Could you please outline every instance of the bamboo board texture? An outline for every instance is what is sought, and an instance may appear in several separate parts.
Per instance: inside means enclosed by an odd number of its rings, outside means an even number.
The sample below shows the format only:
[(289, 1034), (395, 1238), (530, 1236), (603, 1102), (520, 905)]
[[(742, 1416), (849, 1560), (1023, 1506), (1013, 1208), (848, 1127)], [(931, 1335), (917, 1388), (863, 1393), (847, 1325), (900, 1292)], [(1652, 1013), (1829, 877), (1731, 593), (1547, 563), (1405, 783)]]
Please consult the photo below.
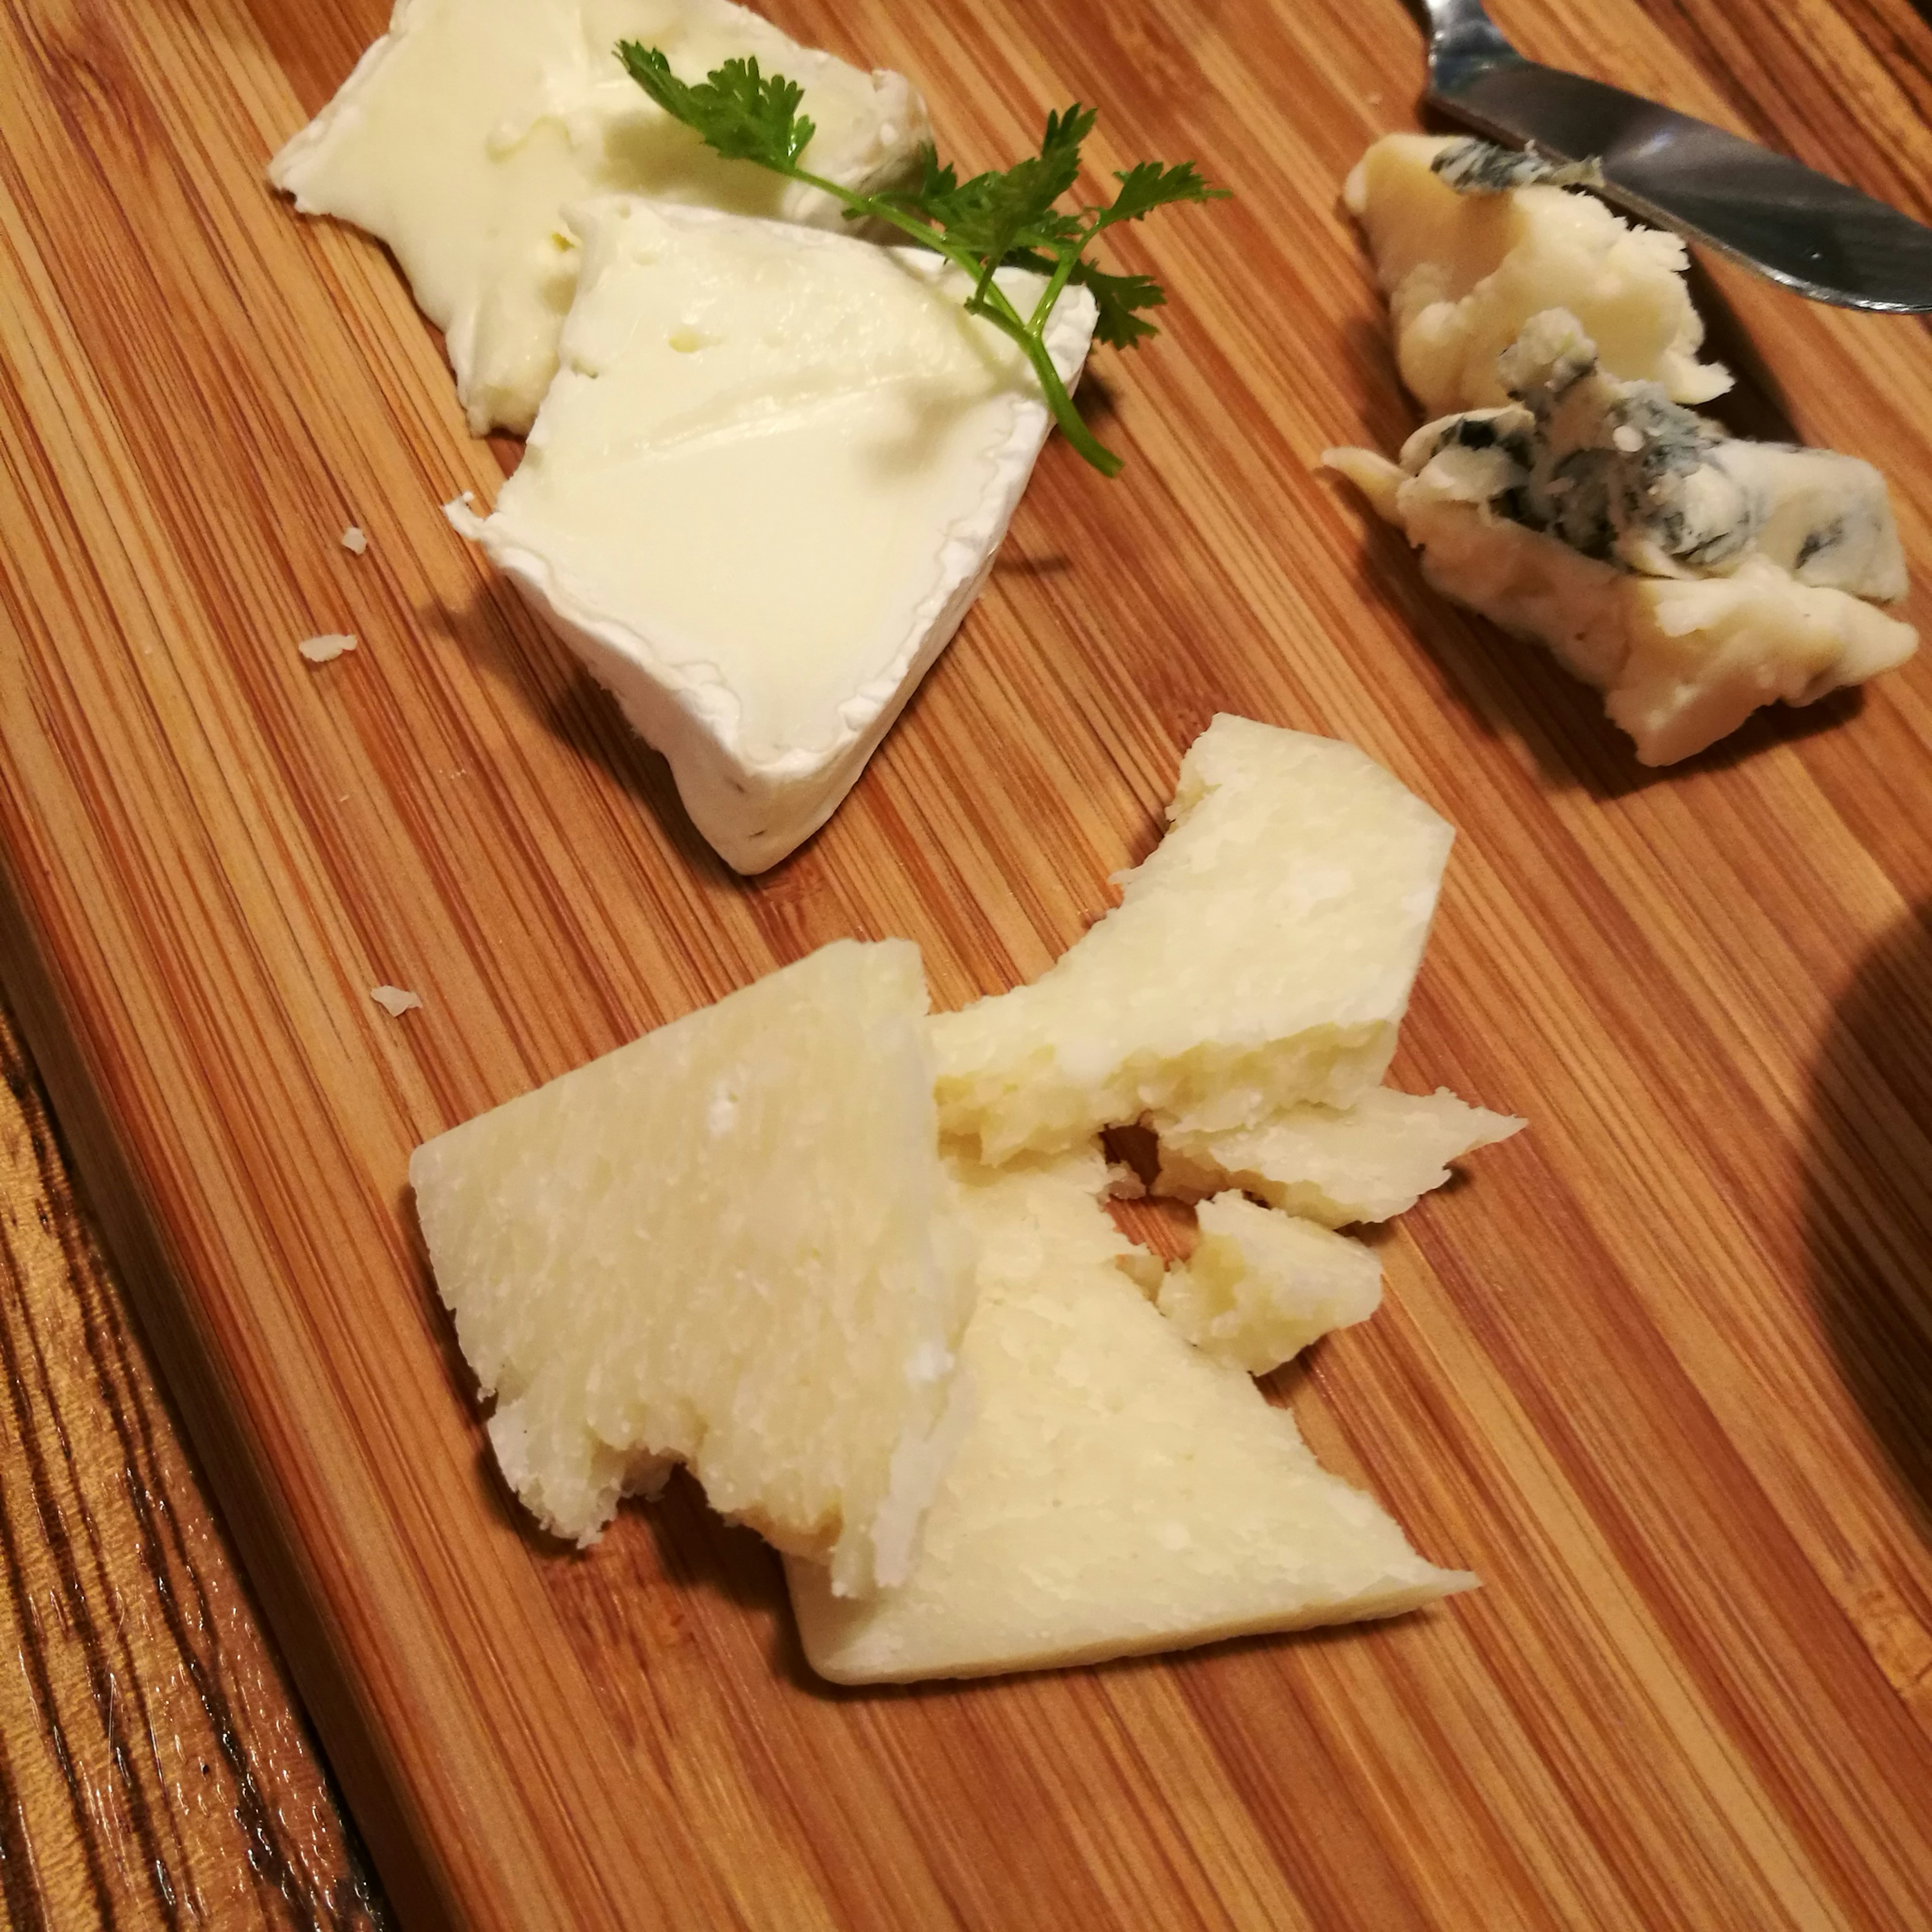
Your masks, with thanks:
[[(1394, 446), (1414, 420), (1336, 186), (1368, 138), (1414, 122), (1421, 43), (1399, 3), (787, 1), (772, 10), (796, 35), (917, 77), (950, 149), (976, 165), (1019, 152), (1046, 106), (1077, 95), (1103, 106), (1096, 164), (1192, 155), (1235, 200), (1166, 218), (1121, 247), (1171, 287), (1163, 341), (1096, 369), (1096, 406), (1130, 468), (1111, 485), (1050, 447), (986, 596), (834, 824), (782, 869), (748, 885), (725, 872), (682, 821), (662, 766), (438, 514), (460, 488), (491, 494), (508, 453), (464, 436), (437, 346), (380, 250), (280, 205), (260, 170), (383, 24), (380, 0), (289, 10), (235, 0), (9, 0), (0, 52), (0, 814), (8, 982), (152, 1338), (363, 1834), (406, 1922), (502, 1926), (1917, 1926), (1932, 1919), (1932, 844), (1924, 836), (1932, 668), (1749, 728), (1723, 752), (1665, 776), (1640, 772), (1586, 692), (1427, 592), (1402, 544), (1311, 466), (1331, 442)], [(472, 1402), (413, 1236), (404, 1166), (413, 1142), (841, 934), (914, 937), (943, 1005), (1036, 973), (1106, 902), (1106, 876), (1150, 849), (1181, 749), (1218, 708), (1354, 739), (1435, 803), (1462, 832), (1396, 1072), (1532, 1118), (1388, 1234), (1388, 1305), (1276, 1382), (1324, 1458), (1388, 1500), (1426, 1554), (1479, 1570), (1481, 1592), (1390, 1627), (956, 1689), (835, 1694), (803, 1669), (771, 1558), (679, 1486), (578, 1558), (529, 1536), (489, 1474)], [(1924, 215), (1932, 212), (1928, 29), (1902, 1), (1570, 10), (1529, 0), (1498, 10), (1525, 46), (1778, 141)], [(1850, 448), (1887, 467), (1911, 561), (1932, 569), (1932, 359), (1920, 324), (1810, 308), (1725, 272), (1700, 287), (1720, 351), (1747, 373), (1735, 420)], [(295, 642), (338, 628), (363, 648), (317, 670)], [(398, 1022), (368, 998), (384, 980), (424, 996)]]

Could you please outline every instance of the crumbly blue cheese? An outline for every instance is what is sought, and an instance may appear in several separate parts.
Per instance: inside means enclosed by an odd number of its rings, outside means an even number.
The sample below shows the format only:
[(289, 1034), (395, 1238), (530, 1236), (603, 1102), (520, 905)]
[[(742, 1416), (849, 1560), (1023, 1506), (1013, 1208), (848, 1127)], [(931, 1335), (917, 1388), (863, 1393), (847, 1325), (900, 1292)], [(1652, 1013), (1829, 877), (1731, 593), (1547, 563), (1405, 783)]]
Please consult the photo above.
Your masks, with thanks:
[(1610, 560), (1646, 574), (1684, 578), (1730, 574), (1754, 555), (1791, 572), (1799, 582), (1883, 601), (1899, 598), (1906, 591), (1905, 566), (1883, 477), (1870, 464), (1835, 452), (1744, 440), (1670, 399), (1654, 382), (1621, 380), (1604, 370), (1593, 344), (1572, 314), (1555, 309), (1532, 317), (1498, 363), (1511, 405), (1448, 416), (1423, 426), (1404, 446), (1400, 465), (1412, 476), (1444, 452), (1496, 452), (1489, 466), (1496, 514), (1555, 536), (1580, 555)]
[(1556, 305), (1570, 309), (1600, 347), (1606, 368), (1621, 377), (1657, 381), (1674, 400), (1706, 402), (1731, 386), (1726, 370), (1697, 358), (1705, 334), (1684, 284), (1688, 255), (1680, 237), (1623, 220), (1596, 197), (1543, 179), (1500, 190), (1480, 167), (1469, 166), (1466, 193), (1445, 178), (1470, 152), (1464, 139), (1396, 134), (1376, 141), (1348, 178), (1343, 198), (1365, 230), (1390, 308), (1402, 378), (1431, 416), (1505, 401), (1496, 362), (1532, 314)]
[(1510, 402), (1429, 423), (1410, 438), (1397, 464), (1365, 451), (1330, 451), (1324, 460), (1350, 477), (1421, 551), (1424, 576), (1437, 590), (1548, 649), (1575, 675), (1604, 693), (1607, 714), (1632, 736), (1640, 763), (1666, 765), (1704, 749), (1772, 700), (1801, 705), (1898, 666), (1916, 648), (1916, 632), (1862, 600), (1903, 593), (1904, 565), (1882, 478), (1868, 466), (1832, 452), (1741, 442), (1671, 403), (1655, 384), (1610, 379), (1575, 316), (1558, 310), (1533, 317), (1498, 365)]

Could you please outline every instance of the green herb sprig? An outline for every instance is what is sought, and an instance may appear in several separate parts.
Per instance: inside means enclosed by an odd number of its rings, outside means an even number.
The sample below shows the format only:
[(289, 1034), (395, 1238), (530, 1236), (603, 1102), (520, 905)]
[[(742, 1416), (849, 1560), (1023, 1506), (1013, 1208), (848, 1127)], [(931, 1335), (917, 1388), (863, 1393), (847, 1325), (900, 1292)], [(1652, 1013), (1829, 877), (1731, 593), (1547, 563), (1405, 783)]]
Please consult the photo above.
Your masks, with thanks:
[[(1086, 460), (1108, 477), (1118, 474), (1123, 462), (1095, 437), (1080, 416), (1045, 344), (1047, 320), (1070, 282), (1088, 287), (1096, 302), (1096, 338), (1124, 350), (1159, 332), (1144, 313), (1165, 304), (1165, 290), (1150, 276), (1107, 272), (1088, 256), (1087, 250), (1103, 230), (1169, 204), (1225, 198), (1199, 176), (1193, 164), (1142, 163), (1114, 176), (1120, 186), (1112, 202), (1069, 212), (1058, 206), (1078, 181), (1082, 144), (1094, 124), (1096, 112), (1078, 104), (1048, 116), (1040, 151), (1004, 171), (981, 173), (963, 182), (926, 146), (916, 185), (863, 195), (812, 172), (799, 164), (816, 130), (800, 111), (802, 88), (782, 75), (762, 74), (755, 58), (728, 60), (695, 86), (679, 80), (661, 50), (626, 40), (615, 51), (627, 71), (652, 100), (724, 158), (747, 160), (826, 193), (842, 204), (848, 219), (886, 222), (948, 259), (973, 279), (965, 308), (999, 328), (1025, 352), (1058, 424)], [(1030, 313), (1023, 315), (994, 278), (1003, 266), (1022, 266), (1048, 278)]]

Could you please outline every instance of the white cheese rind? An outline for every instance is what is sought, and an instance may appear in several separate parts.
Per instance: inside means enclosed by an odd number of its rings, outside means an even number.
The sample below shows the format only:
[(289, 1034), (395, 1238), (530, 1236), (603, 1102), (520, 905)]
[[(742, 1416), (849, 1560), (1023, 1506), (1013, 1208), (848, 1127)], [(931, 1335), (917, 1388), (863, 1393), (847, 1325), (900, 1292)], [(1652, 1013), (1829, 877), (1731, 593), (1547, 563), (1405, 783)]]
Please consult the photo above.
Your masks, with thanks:
[(1143, 865), (1119, 876), (1122, 899), (1036, 982), (934, 1019), (942, 1128), (995, 1164), (1022, 1151), (1052, 1152), (1150, 1112), (1188, 1114), (1202, 1127), (1232, 1126), (1270, 1109), (1310, 1100), (1345, 1107), (1382, 1077), (1420, 958), (1454, 832), (1436, 814), (1354, 746), (1222, 714), (1186, 754), (1166, 837)]
[(962, 1192), (982, 1240), (980, 1298), (962, 1347), (980, 1408), (927, 1517), (917, 1562), (904, 1584), (860, 1600), (835, 1599), (812, 1565), (787, 1564), (806, 1659), (821, 1676), (848, 1684), (975, 1676), (1085, 1663), (1247, 1634), (1396, 1615), (1476, 1582), (1423, 1561), (1375, 1500), (1319, 1468), (1287, 1412), (1270, 1407), (1247, 1374), (1196, 1351), (1115, 1265), (1120, 1239), (1095, 1196), (1106, 1179), (1100, 1154), (1090, 1148), (1051, 1161), (970, 1173)]
[[(572, 212), (585, 240), (584, 278), (562, 343), (563, 363), (519, 468), (485, 521), (453, 514), (617, 698), (635, 729), (667, 757), (693, 824), (736, 870), (754, 873), (778, 862), (829, 818), (979, 593), (1052, 421), (1036, 380), (1013, 344), (962, 308), (959, 275), (926, 250), (884, 248), (806, 229), (620, 197)], [(1048, 346), (1065, 380), (1076, 380), (1092, 332), (1092, 298), (1078, 288), (1063, 296), (1048, 326)], [(1004, 270), (1000, 280), (1024, 308), (1039, 290), (1038, 278)]]
[(1258, 1376), (1269, 1374), (1322, 1336), (1366, 1319), (1381, 1305), (1382, 1264), (1372, 1250), (1316, 1222), (1258, 1204), (1239, 1192), (1225, 1192), (1201, 1202), (1196, 1210), (1199, 1238), (1190, 1256), (1168, 1268), (1156, 1287), (1156, 1306), (1190, 1342), (1214, 1358)]
[(1348, 178), (1343, 199), (1367, 232), (1380, 284), (1388, 296), (1399, 365), (1404, 381), (1431, 416), (1505, 401), (1496, 363), (1532, 314), (1555, 306), (1570, 309), (1600, 346), (1606, 368), (1620, 377), (1657, 380), (1679, 403), (1706, 402), (1732, 386), (1727, 371), (1696, 359), (1705, 333), (1685, 288), (1688, 254), (1680, 237), (1624, 221), (1592, 196), (1556, 186), (1534, 185), (1499, 194), (1460, 194), (1432, 172), (1431, 163), (1460, 137), (1389, 134), (1373, 144)]
[(898, 940), (870, 946), (844, 940), (419, 1147), (410, 1172), (437, 1286), (483, 1393), (497, 1400), (488, 1433), (506, 1478), (547, 1528), (585, 1544), (597, 1538), (624, 1492), (654, 1490), (673, 1461), (688, 1462), (714, 1506), (826, 1568), (829, 1589), (859, 1592), (906, 1574), (920, 1520), (965, 1416), (952, 1372), (972, 1294), (971, 1256), (937, 1151), (923, 976), (916, 947)]
[(1274, 1111), (1232, 1127), (1207, 1130), (1177, 1116), (1156, 1117), (1150, 1123), (1158, 1136), (1160, 1168), (1154, 1191), (1190, 1201), (1233, 1188), (1257, 1196), (1275, 1208), (1332, 1228), (1388, 1220), (1413, 1206), (1421, 1195), (1448, 1182), (1450, 1162), (1514, 1135), (1526, 1122), (1468, 1105), (1445, 1088), (1424, 1096), (1376, 1087), (1344, 1110), (1309, 1106)]
[(662, 47), (680, 79), (696, 82), (726, 58), (748, 56), (800, 83), (817, 133), (801, 159), (822, 177), (864, 193), (896, 178), (913, 165), (929, 130), (922, 102), (904, 77), (883, 70), (867, 75), (829, 55), (800, 46), (764, 19), (725, 0), (398, 0), (387, 34), (369, 48), (332, 102), (273, 158), (268, 175), (304, 214), (336, 215), (366, 230), (390, 246), (425, 314), (443, 331), (472, 432), (528, 428), (554, 370), (556, 340), (577, 276), (576, 250), (562, 223), (566, 205), (604, 192), (636, 192), (838, 229), (848, 226), (832, 198), (746, 163), (722, 160), (651, 102), (623, 71), (614, 52), (620, 38)]

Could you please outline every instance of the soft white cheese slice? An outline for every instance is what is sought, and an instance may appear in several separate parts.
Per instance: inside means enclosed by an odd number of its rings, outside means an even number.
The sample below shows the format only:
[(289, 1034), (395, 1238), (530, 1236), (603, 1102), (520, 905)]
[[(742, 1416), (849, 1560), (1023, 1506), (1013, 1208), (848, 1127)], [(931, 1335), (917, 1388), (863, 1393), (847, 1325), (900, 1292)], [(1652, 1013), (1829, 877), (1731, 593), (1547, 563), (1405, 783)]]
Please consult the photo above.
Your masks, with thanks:
[(621, 38), (662, 48), (680, 79), (695, 82), (727, 58), (748, 56), (800, 83), (816, 134), (801, 160), (823, 178), (866, 192), (910, 168), (930, 130), (918, 94), (896, 73), (864, 74), (831, 56), (802, 47), (758, 16), (726, 0), (398, 0), (387, 34), (371, 46), (329, 105), (274, 158), (268, 174), (304, 213), (345, 218), (389, 245), (424, 312), (443, 331), (472, 431), (528, 428), (554, 370), (557, 339), (576, 280), (578, 252), (562, 218), (566, 205), (604, 191), (637, 192), (838, 229), (843, 212), (831, 197), (744, 162), (723, 160), (650, 102), (623, 70), (613, 51)]
[(1436, 814), (1353, 746), (1225, 715), (1217, 716), (1184, 758), (1166, 837), (1142, 865), (1119, 876), (1122, 899), (1036, 982), (934, 1019), (942, 1129), (996, 1164), (1021, 1151), (1054, 1151), (1150, 1112), (1184, 1115), (1204, 1130), (1240, 1125), (1269, 1110), (1309, 1101), (1346, 1107), (1385, 1072), (1425, 942), (1454, 832)]
[[(562, 364), (519, 466), (486, 521), (452, 512), (616, 695), (636, 730), (667, 756), (692, 821), (732, 866), (749, 873), (776, 864), (828, 818), (953, 632), (984, 580), (1051, 422), (1036, 378), (1014, 344), (961, 306), (964, 279), (928, 251), (883, 248), (807, 229), (620, 196), (572, 212), (584, 246), (584, 278), (562, 339)], [(1048, 346), (1070, 382), (1083, 362), (1094, 317), (1090, 296), (1070, 289), (1053, 314)], [(1040, 291), (1040, 278), (1004, 270), (1000, 280), (1024, 311)]]
[(981, 1675), (1094, 1661), (1256, 1633), (1394, 1615), (1475, 1583), (1474, 1576), (1427, 1564), (1375, 1500), (1318, 1468), (1288, 1412), (1270, 1406), (1246, 1373), (1195, 1349), (1115, 1265), (1121, 1240), (1095, 1196), (1106, 1182), (1103, 1162), (1090, 1148), (1050, 1160), (968, 1172), (962, 1193), (982, 1240), (979, 1300), (962, 1347), (980, 1407), (927, 1517), (915, 1566), (904, 1583), (860, 1600), (835, 1598), (815, 1565), (787, 1564), (805, 1655), (820, 1676), (844, 1683)]
[(1468, 1105), (1445, 1088), (1424, 1096), (1376, 1087), (1342, 1110), (1312, 1105), (1271, 1111), (1233, 1126), (1211, 1130), (1176, 1116), (1155, 1116), (1150, 1122), (1158, 1136), (1160, 1167), (1154, 1192), (1191, 1200), (1234, 1188), (1257, 1196), (1272, 1206), (1332, 1228), (1388, 1220), (1450, 1178), (1449, 1162), (1516, 1133), (1526, 1122)]
[(1590, 194), (1544, 184), (1487, 194), (1459, 192), (1432, 171), (1432, 163), (1461, 137), (1391, 134), (1374, 142), (1346, 181), (1343, 199), (1366, 230), (1390, 311), (1401, 376), (1431, 416), (1505, 401), (1496, 362), (1533, 314), (1558, 306), (1574, 312), (1598, 344), (1606, 369), (1620, 377), (1657, 380), (1677, 402), (1702, 403), (1728, 389), (1732, 379), (1720, 366), (1696, 359), (1705, 334), (1684, 285), (1688, 254), (1680, 237), (1624, 221)]
[(1268, 1374), (1322, 1335), (1366, 1319), (1381, 1304), (1382, 1284), (1381, 1262), (1365, 1245), (1312, 1221), (1258, 1204), (1240, 1192), (1225, 1192), (1201, 1202), (1197, 1210), (1199, 1239), (1191, 1256), (1167, 1268), (1156, 1286), (1156, 1306), (1188, 1340), (1208, 1354), (1256, 1376)]
[(598, 1537), (623, 1493), (655, 1490), (674, 1461), (688, 1462), (715, 1507), (819, 1564), (828, 1591), (862, 1591), (906, 1575), (916, 1528), (965, 1415), (952, 1403), (956, 1353), (973, 1294), (971, 1252), (937, 1153), (923, 973), (913, 944), (843, 941), (428, 1142), (412, 1156), (410, 1173), (437, 1286), (483, 1393), (496, 1396), (488, 1433), (506, 1479), (546, 1527), (584, 1544)]

